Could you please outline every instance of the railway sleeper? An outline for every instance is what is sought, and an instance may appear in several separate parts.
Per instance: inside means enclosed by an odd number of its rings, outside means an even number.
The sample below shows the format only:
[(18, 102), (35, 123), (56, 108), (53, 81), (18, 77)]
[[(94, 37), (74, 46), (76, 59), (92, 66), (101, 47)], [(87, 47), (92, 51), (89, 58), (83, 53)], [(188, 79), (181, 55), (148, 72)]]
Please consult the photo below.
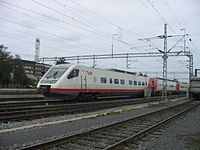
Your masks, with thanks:
[(100, 135), (98, 134), (99, 135), (94, 135), (90, 136), (90, 138), (94, 138), (96, 140), (103, 142), (105, 142), (109, 140), (109, 141), (114, 142), (121, 140), (121, 138), (117, 138), (115, 137), (111, 139), (109, 138), (107, 139), (104, 135)]
[(104, 132), (99, 133), (105, 135), (112, 137), (110, 138), (117, 137), (123, 139), (128, 137), (122, 134), (124, 133), (114, 133)]
[(79, 140), (75, 142), (78, 144), (84, 145), (89, 147), (101, 149), (104, 148), (107, 143), (101, 142), (102, 143), (98, 142), (95, 142), (97, 143), (93, 142), (83, 139), (84, 140)]

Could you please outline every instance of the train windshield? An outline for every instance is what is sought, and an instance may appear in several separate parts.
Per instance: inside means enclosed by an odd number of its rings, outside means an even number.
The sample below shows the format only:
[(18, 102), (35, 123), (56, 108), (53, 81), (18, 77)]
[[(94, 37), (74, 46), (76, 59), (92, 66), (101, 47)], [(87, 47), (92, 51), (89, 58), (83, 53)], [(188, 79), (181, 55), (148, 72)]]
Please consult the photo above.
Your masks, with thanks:
[(53, 79), (60, 78), (68, 68), (52, 68), (45, 77), (45, 78), (49, 79), (50, 78), (55, 78)]

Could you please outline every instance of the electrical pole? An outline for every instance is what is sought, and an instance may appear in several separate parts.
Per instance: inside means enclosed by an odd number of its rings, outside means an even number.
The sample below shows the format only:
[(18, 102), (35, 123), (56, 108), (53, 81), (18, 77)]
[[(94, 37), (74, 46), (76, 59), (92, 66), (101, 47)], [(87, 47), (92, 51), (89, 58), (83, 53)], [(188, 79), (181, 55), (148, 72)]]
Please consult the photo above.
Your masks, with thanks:
[[(138, 39), (143, 41), (145, 41), (143, 40), (150, 41), (152, 39), (164, 39), (164, 50), (162, 50), (158, 49), (159, 52), (163, 54), (162, 59), (163, 57), (163, 82), (162, 97), (162, 101), (167, 100), (167, 63), (168, 55), (173, 48), (184, 38), (184, 54), (187, 55), (186, 52), (186, 43), (185, 36), (189, 34), (185, 34), (185, 29), (181, 29), (184, 30), (184, 35), (167, 35), (167, 24), (164, 24), (164, 35), (162, 35), (154, 37), (142, 39)], [(167, 46), (167, 38), (170, 37), (175, 37), (178, 36), (182, 36), (182, 38), (180, 38), (168, 51)], [(193, 65), (193, 55), (188, 54), (189, 60), (190, 60), (189, 64), (190, 72), (192, 72), (193, 68), (192, 69)], [(181, 53), (177, 54), (178, 55)]]
[(164, 27), (164, 37), (163, 35), (164, 41), (164, 49), (163, 53), (164, 55), (162, 56), (163, 60), (163, 86), (162, 97), (162, 101), (167, 100), (167, 57), (168, 59), (167, 52), (167, 24), (165, 24)]
[(118, 35), (117, 34), (113, 34), (112, 37), (112, 49), (111, 47), (112, 51), (111, 53), (113, 57), (114, 51), (114, 36)]
[(182, 28), (184, 29), (181, 29), (181, 31), (184, 31), (184, 53), (186, 50), (186, 29)]
[(92, 65), (93, 69), (97, 64), (96, 65), (95, 55), (93, 55), (93, 67)]

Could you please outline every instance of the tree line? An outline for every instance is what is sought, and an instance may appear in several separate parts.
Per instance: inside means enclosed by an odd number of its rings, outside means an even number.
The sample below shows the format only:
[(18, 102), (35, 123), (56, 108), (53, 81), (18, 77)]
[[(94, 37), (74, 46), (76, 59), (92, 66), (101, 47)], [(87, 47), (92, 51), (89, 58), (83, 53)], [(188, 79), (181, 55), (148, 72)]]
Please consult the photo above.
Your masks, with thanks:
[(19, 55), (12, 56), (9, 52), (7, 52), (4, 46), (5, 45), (0, 45), (0, 82), (1, 86), (4, 85), (12, 84), (14, 85), (18, 84), (19, 85), (25, 85), (29, 83), (27, 82), (30, 82), (26, 76), (25, 70), (22, 63), (21, 59)]

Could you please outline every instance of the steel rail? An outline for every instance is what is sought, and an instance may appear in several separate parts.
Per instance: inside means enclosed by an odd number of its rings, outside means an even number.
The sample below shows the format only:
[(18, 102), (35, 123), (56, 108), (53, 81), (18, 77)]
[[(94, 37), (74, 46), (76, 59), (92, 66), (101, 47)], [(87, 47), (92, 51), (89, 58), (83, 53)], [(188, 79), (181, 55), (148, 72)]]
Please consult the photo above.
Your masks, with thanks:
[(184, 110), (166, 119), (154, 125), (153, 125), (146, 129), (141, 131), (138, 133), (123, 140), (108, 147), (102, 150), (107, 150), (120, 149), (120, 147), (125, 145), (129, 143), (133, 143), (137, 141), (141, 138), (143, 137), (150, 132), (154, 131), (155, 129), (160, 128), (160, 127), (168, 122), (170, 122), (170, 121), (175, 119), (183, 115), (200, 105), (200, 104), (196, 104), (198, 105), (195, 105)]
[(0, 122), (15, 121), (19, 121), (27, 119), (31, 120), (32, 119), (41, 118), (51, 116), (79, 113), (95, 111), (99, 110), (104, 109), (121, 106), (129, 105), (146, 103), (151, 102), (159, 101), (159, 97), (154, 97), (154, 99), (150, 100), (142, 99), (138, 99), (136, 100), (130, 99), (110, 101), (103, 101), (87, 103), (64, 104), (61, 103), (60, 105), (44, 105), (40, 107), (28, 107), (22, 108), (24, 107), (14, 108), (6, 108), (1, 110), (0, 113)]
[[(156, 128), (162, 124), (167, 122), (175, 117), (177, 117), (183, 114), (187, 111), (187, 112), (200, 105), (193, 102), (189, 101), (182, 104), (180, 104), (173, 106), (160, 110), (155, 111), (150, 113), (129, 119), (102, 127), (88, 131), (87, 131), (73, 135), (60, 138), (52, 140), (38, 144), (21, 148), (21, 150), (25, 150), (32, 149), (30, 150), (39, 149), (47, 149), (52, 148), (52, 147), (61, 145), (65, 143), (78, 140), (82, 138), (86, 138), (89, 136), (95, 135), (102, 132), (102, 133), (108, 131), (113, 128), (122, 127), (120, 126), (124, 127), (128, 122), (130, 122), (143, 119), (146, 117), (153, 116), (159, 113), (168, 111), (167, 112), (171, 113), (173, 112), (169, 111), (173, 109), (175, 112), (175, 114), (171, 114), (173, 115), (167, 119), (162, 120), (155, 124), (154, 124), (142, 131), (136, 132), (133, 136), (130, 136), (124, 139), (123, 138), (119, 141), (114, 143), (115, 144), (110, 144), (103, 148), (99, 148), (99, 149), (108, 150), (115, 148), (122, 144), (127, 143), (127, 141), (132, 141), (132, 139), (136, 139), (135, 140), (144, 135), (144, 133), (150, 132), (151, 130)], [(178, 109), (181, 109), (178, 113), (176, 112), (178, 107), (181, 107)], [(190, 107), (189, 109), (187, 105), (191, 106)], [(183, 107), (185, 109), (182, 111)]]

